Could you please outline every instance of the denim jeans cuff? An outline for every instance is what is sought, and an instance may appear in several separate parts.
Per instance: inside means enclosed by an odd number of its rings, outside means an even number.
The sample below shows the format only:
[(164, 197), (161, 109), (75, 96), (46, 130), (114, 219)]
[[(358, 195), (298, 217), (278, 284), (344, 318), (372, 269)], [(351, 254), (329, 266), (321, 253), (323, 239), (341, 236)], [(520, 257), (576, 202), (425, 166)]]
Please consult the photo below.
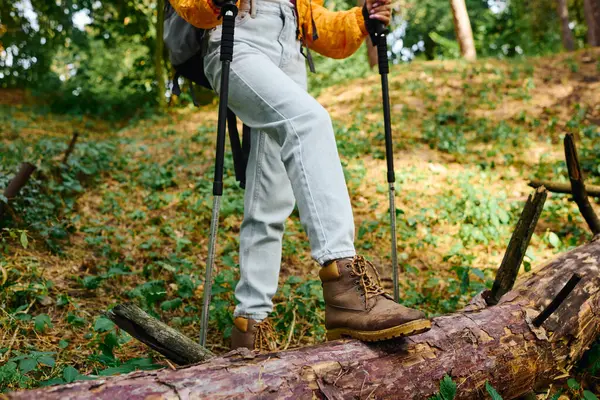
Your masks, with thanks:
[(238, 311), (234, 312), (234, 318), (239, 317), (247, 318), (248, 319), (252, 319), (258, 322), (259, 322), (267, 318), (269, 314), (265, 312), (261, 313), (251, 313), (241, 312), (243, 311), (237, 312)]
[(331, 261), (343, 258), (350, 258), (356, 256), (356, 251), (354, 249), (348, 250), (331, 253), (326, 253), (315, 260), (322, 266), (324, 266)]

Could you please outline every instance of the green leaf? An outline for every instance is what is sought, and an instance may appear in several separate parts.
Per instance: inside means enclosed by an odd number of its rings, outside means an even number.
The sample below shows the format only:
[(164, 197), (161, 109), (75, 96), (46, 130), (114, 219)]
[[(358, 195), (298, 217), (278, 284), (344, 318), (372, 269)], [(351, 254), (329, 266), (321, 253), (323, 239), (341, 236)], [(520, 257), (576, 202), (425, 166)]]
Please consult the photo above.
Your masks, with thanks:
[(37, 362), (35, 359), (31, 358), (25, 358), (19, 361), (19, 369), (22, 374), (26, 374), (31, 371), (35, 369), (37, 366)]
[(49, 316), (46, 314), (40, 314), (35, 317), (34, 322), (34, 327), (36, 331), (42, 332), (44, 331), (46, 327), (51, 327), (53, 326)]
[(55, 360), (53, 357), (45, 355), (46, 356), (42, 356), (37, 359), (39, 363), (50, 367), (54, 367), (55, 365)]
[(503, 400), (503, 399), (500, 394), (496, 391), (494, 387), (491, 386), (489, 382), (486, 381), (486, 386), (485, 384), (486, 390), (493, 400)]
[(49, 380), (40, 382), (40, 386), (43, 387), (44, 387), (63, 384), (68, 383), (61, 378), (54, 378)]
[(28, 240), (26, 231), (22, 231), (20, 237), (20, 241), (23, 248), (27, 249), (28, 245)]
[(598, 399), (595, 394), (590, 391), (586, 390), (584, 390), (583, 394), (583, 398), (586, 400), (598, 400)]
[(122, 365), (124, 366), (115, 367), (111, 367), (101, 371), (99, 371), (98, 375), (101, 376), (109, 376), (118, 374), (122, 374), (131, 372), (135, 370), (135, 366), (129, 365)]
[(87, 276), (83, 278), (82, 283), (85, 288), (90, 290), (97, 289), (101, 283), (103, 279), (99, 276)]
[(561, 242), (559, 237), (553, 232), (549, 232), (548, 235), (548, 240), (551, 245), (555, 248), (557, 248), (560, 246)]
[(581, 387), (580, 385), (575, 379), (571, 378), (569, 380), (568, 378), (567, 384), (570, 389), (576, 391), (580, 389)]
[(59, 342), (59, 348), (64, 349), (67, 347), (68, 347), (69, 343), (67, 340), (61, 339)]
[(69, 304), (69, 300), (67, 296), (63, 295), (59, 295), (57, 300), (56, 304), (58, 307), (62, 307), (68, 304)]
[(99, 316), (96, 320), (93, 327), (94, 331), (99, 332), (107, 332), (113, 330), (113, 329), (115, 325), (111, 320), (103, 316)]
[(549, 400), (558, 400), (562, 394), (562, 390), (560, 390), (554, 394)]
[(63, 377), (66, 382), (66, 383), (70, 383), (76, 380), (79, 375), (79, 374), (78, 370), (71, 366), (67, 366), (63, 371)]
[(86, 324), (86, 319), (82, 318), (71, 312), (69, 312), (66, 319), (68, 323), (74, 326), (82, 326)]
[(162, 302), (160, 306), (162, 310), (168, 311), (169, 310), (173, 310), (181, 306), (183, 302), (182, 303), (182, 299), (178, 298), (175, 298), (175, 299)]
[(450, 376), (445, 375), (443, 379), (441, 380), (440, 385), (440, 394), (443, 400), (453, 400), (455, 397), (457, 389), (457, 386)]

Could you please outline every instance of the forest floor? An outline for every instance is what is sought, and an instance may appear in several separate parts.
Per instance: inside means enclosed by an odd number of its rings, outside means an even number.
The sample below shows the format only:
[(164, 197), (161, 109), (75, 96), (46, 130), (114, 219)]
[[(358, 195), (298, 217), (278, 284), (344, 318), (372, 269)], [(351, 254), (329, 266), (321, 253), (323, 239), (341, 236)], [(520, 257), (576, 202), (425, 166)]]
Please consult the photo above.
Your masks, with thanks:
[[(163, 359), (112, 325), (102, 314), (118, 303), (132, 301), (196, 340), (198, 336), (212, 197), (212, 172), (217, 102), (199, 109), (190, 107), (172, 109), (167, 115), (148, 116), (117, 124), (101, 120), (48, 114), (42, 106), (29, 105), (20, 92), (0, 92), (0, 167), (2, 188), (23, 160), (39, 166), (0, 235), (0, 391), (84, 379), (84, 375), (106, 375), (165, 365)], [(534, 190), (527, 186), (528, 179), (567, 180), (562, 143), (565, 132), (574, 132), (589, 183), (600, 184), (600, 51), (589, 50), (548, 57), (506, 61), (484, 59), (471, 64), (459, 61), (416, 62), (392, 68), (390, 79), (397, 187), (396, 193), (402, 303), (425, 310), (431, 316), (454, 311), (491, 283), (526, 198)], [(379, 76), (375, 74), (320, 90), (319, 101), (330, 111), (355, 213), (357, 250), (379, 266), (384, 285), (391, 290), (391, 272), (388, 204)], [(311, 260), (308, 241), (295, 212), (286, 224), (280, 280), (273, 317), (280, 348), (304, 346), (324, 341), (323, 305), (317, 264)], [(227, 352), (234, 304), (233, 291), (238, 275), (238, 236), (243, 210), (243, 193), (232, 176), (232, 162), (228, 154), (208, 347), (218, 353)], [(570, 196), (551, 194), (525, 257), (523, 272), (592, 238)], [(74, 131), (82, 134), (66, 167), (59, 162)], [(599, 381), (594, 372), (575, 377), (593, 390)]]

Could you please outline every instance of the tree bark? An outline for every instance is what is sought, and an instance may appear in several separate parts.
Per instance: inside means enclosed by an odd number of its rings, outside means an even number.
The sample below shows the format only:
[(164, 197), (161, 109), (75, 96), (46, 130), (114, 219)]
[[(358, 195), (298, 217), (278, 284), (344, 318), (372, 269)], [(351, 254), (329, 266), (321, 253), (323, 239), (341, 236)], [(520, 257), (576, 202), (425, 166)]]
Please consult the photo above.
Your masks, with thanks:
[(456, 35), (460, 48), (462, 56), (466, 59), (471, 61), (476, 59), (476, 52), (470, 20), (467, 11), (465, 0), (450, 0), (453, 16)]
[(566, 50), (571, 51), (575, 49), (575, 43), (573, 34), (569, 26), (568, 5), (567, 0), (558, 0), (558, 12), (561, 23), (561, 34), (563, 46)]
[(164, 41), (163, 43), (164, 21), (164, 0), (157, 0), (157, 11), (155, 47), (154, 59), (155, 69), (155, 78), (157, 82), (158, 94), (158, 102), (159, 108), (163, 110), (166, 109), (167, 104), (165, 95), (166, 91), (165, 77), (163, 65)]
[(588, 30), (587, 35), (587, 39), (588, 43), (591, 47), (600, 46), (600, 0), (584, 0), (584, 10), (586, 22)]
[[(504, 296), (496, 306), (476, 308), (434, 318), (430, 332), (408, 338), (370, 344), (353, 340), (328, 342), (315, 346), (262, 355), (241, 351), (232, 352), (204, 363), (182, 369), (132, 373), (127, 375), (93, 381), (84, 381), (61, 386), (8, 394), (9, 399), (144, 399), (340, 399), (361, 398), (426, 399), (438, 390), (440, 379), (448, 373), (458, 385), (457, 399), (479, 399), (485, 392), (485, 382), (489, 381), (505, 399), (514, 399), (546, 385), (563, 376), (600, 334), (600, 235), (591, 242), (559, 257), (544, 267), (522, 277), (515, 288)], [(538, 329), (531, 323), (551, 302), (575, 273), (582, 279), (558, 308)]]

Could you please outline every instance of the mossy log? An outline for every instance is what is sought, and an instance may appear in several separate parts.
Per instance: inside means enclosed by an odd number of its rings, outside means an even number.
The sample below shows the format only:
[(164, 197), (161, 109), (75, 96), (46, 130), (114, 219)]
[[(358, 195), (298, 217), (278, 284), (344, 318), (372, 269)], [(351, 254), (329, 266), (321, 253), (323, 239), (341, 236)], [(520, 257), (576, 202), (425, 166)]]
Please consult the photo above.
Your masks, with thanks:
[[(600, 334), (600, 236), (591, 242), (562, 255), (542, 268), (523, 276), (512, 291), (505, 294), (496, 306), (478, 307), (435, 318), (430, 332), (408, 338), (371, 344), (351, 340), (329, 342), (314, 346), (262, 355), (236, 351), (203, 363), (174, 370), (147, 371), (93, 381), (86, 381), (32, 391), (8, 394), (9, 399), (43, 398), (48, 399), (357, 399), (426, 399), (437, 391), (440, 379), (448, 373), (458, 385), (458, 399), (475, 399), (484, 397), (485, 382), (489, 381), (505, 399), (514, 399), (562, 378)], [(539, 329), (532, 322), (553, 300), (574, 274), (582, 279)]]

